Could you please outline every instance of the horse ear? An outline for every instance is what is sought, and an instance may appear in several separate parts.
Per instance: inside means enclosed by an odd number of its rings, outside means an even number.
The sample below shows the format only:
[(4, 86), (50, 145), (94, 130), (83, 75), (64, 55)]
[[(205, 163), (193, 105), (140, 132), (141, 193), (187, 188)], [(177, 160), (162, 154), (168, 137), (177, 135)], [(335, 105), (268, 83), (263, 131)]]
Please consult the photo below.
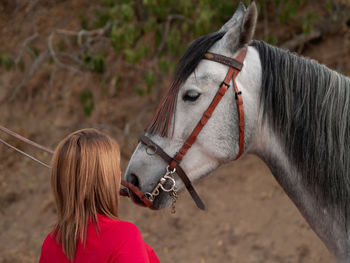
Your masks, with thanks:
[(234, 26), (242, 20), (246, 12), (246, 8), (244, 4), (241, 2), (240, 2), (238, 7), (234, 14), (229, 21), (228, 21), (223, 25), (219, 31), (220, 32), (227, 32)]
[(224, 47), (232, 53), (236, 52), (238, 49), (247, 44), (252, 40), (255, 30), (257, 19), (257, 8), (255, 2), (252, 0), (247, 10), (242, 2), (241, 2), (235, 13), (231, 19), (221, 28), (219, 32), (226, 32), (220, 43), (223, 43)]
[(240, 37), (240, 45), (242, 46), (248, 44), (252, 39), (254, 35), (257, 21), (258, 14), (257, 7), (255, 1), (251, 1), (251, 2), (245, 14), (242, 25)]

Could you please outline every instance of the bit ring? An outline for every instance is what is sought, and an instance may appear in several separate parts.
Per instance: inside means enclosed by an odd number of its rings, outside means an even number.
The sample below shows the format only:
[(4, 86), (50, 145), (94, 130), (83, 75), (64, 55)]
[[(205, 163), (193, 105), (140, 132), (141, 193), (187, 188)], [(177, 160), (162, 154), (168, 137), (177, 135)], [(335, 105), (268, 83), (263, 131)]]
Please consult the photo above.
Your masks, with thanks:
[(161, 183), (160, 188), (165, 192), (170, 192), (174, 190), (176, 182), (175, 181), (173, 178), (167, 175), (166, 174), (163, 178), (170, 181), (172, 185), (168, 188), (165, 188), (163, 183), (162, 185)]

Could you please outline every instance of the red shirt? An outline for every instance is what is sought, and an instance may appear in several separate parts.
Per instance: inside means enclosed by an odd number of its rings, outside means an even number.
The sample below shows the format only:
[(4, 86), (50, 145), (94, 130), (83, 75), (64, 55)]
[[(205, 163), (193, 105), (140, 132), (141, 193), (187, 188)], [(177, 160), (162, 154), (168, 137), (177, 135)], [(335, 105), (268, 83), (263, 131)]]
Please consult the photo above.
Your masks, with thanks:
[[(135, 225), (129, 222), (111, 219), (102, 215), (98, 215), (99, 233), (98, 235), (93, 224), (89, 222), (88, 226), (86, 243), (85, 248), (82, 242), (78, 241), (74, 263), (159, 263), (159, 260), (151, 247), (144, 242), (138, 229)], [(57, 243), (50, 233), (46, 238), (42, 246), (41, 255), (39, 263), (71, 263), (64, 254), (61, 245)]]

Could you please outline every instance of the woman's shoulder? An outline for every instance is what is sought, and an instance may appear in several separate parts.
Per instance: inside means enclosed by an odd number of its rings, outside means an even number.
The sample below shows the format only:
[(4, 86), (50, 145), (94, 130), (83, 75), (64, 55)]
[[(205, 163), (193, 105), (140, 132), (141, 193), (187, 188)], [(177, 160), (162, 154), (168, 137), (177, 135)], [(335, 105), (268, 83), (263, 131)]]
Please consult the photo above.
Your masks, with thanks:
[(58, 244), (52, 230), (46, 237), (42, 245), (40, 258), (39, 263), (54, 262), (59, 262), (63, 263), (66, 262), (70, 262), (65, 256), (62, 250), (62, 247)]
[(113, 225), (113, 229), (115, 229), (119, 233), (136, 234), (140, 234), (140, 232), (138, 228), (135, 224), (132, 223), (127, 221), (117, 220), (116, 221)]
[(138, 227), (134, 224), (130, 222), (117, 219), (113, 219), (105, 216), (103, 215), (99, 215), (98, 217), (100, 228), (108, 228), (108, 230), (114, 232), (118, 232), (119, 237), (120, 236), (124, 233), (128, 235), (132, 234), (135, 235), (139, 235), (140, 233)]
[(58, 245), (57, 244), (56, 240), (54, 236), (54, 231), (51, 231), (46, 237), (42, 245), (43, 248), (51, 248), (56, 246), (54, 245)]

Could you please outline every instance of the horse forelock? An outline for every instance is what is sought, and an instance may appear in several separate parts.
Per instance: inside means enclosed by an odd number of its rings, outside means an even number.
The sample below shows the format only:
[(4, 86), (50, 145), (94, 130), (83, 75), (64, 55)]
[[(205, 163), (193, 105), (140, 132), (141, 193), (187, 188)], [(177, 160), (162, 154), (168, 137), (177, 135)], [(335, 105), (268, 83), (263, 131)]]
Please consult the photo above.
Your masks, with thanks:
[(313, 193), (317, 200), (322, 206), (326, 206), (334, 212), (336, 208), (346, 220), (350, 213), (348, 203), (350, 199), (350, 178), (348, 174), (350, 167), (350, 79), (312, 60), (300, 57), (295, 54), (277, 48), (260, 41), (255, 41), (251, 44), (258, 50), (262, 66), (261, 103), (264, 121), (268, 121), (271, 126), (284, 144), (283, 146), (292, 163), (298, 170), (304, 182)]
[(204, 54), (209, 50), (212, 45), (224, 36), (226, 32), (216, 32), (201, 37), (197, 39), (191, 44), (182, 57), (179, 62), (176, 70), (175, 75), (170, 88), (167, 92), (162, 99), (150, 124), (147, 129), (147, 132), (151, 134), (156, 134), (166, 138), (169, 134), (170, 127), (173, 122), (175, 117), (176, 105), (178, 94), (181, 86), (194, 71), (200, 62), (203, 58)]

